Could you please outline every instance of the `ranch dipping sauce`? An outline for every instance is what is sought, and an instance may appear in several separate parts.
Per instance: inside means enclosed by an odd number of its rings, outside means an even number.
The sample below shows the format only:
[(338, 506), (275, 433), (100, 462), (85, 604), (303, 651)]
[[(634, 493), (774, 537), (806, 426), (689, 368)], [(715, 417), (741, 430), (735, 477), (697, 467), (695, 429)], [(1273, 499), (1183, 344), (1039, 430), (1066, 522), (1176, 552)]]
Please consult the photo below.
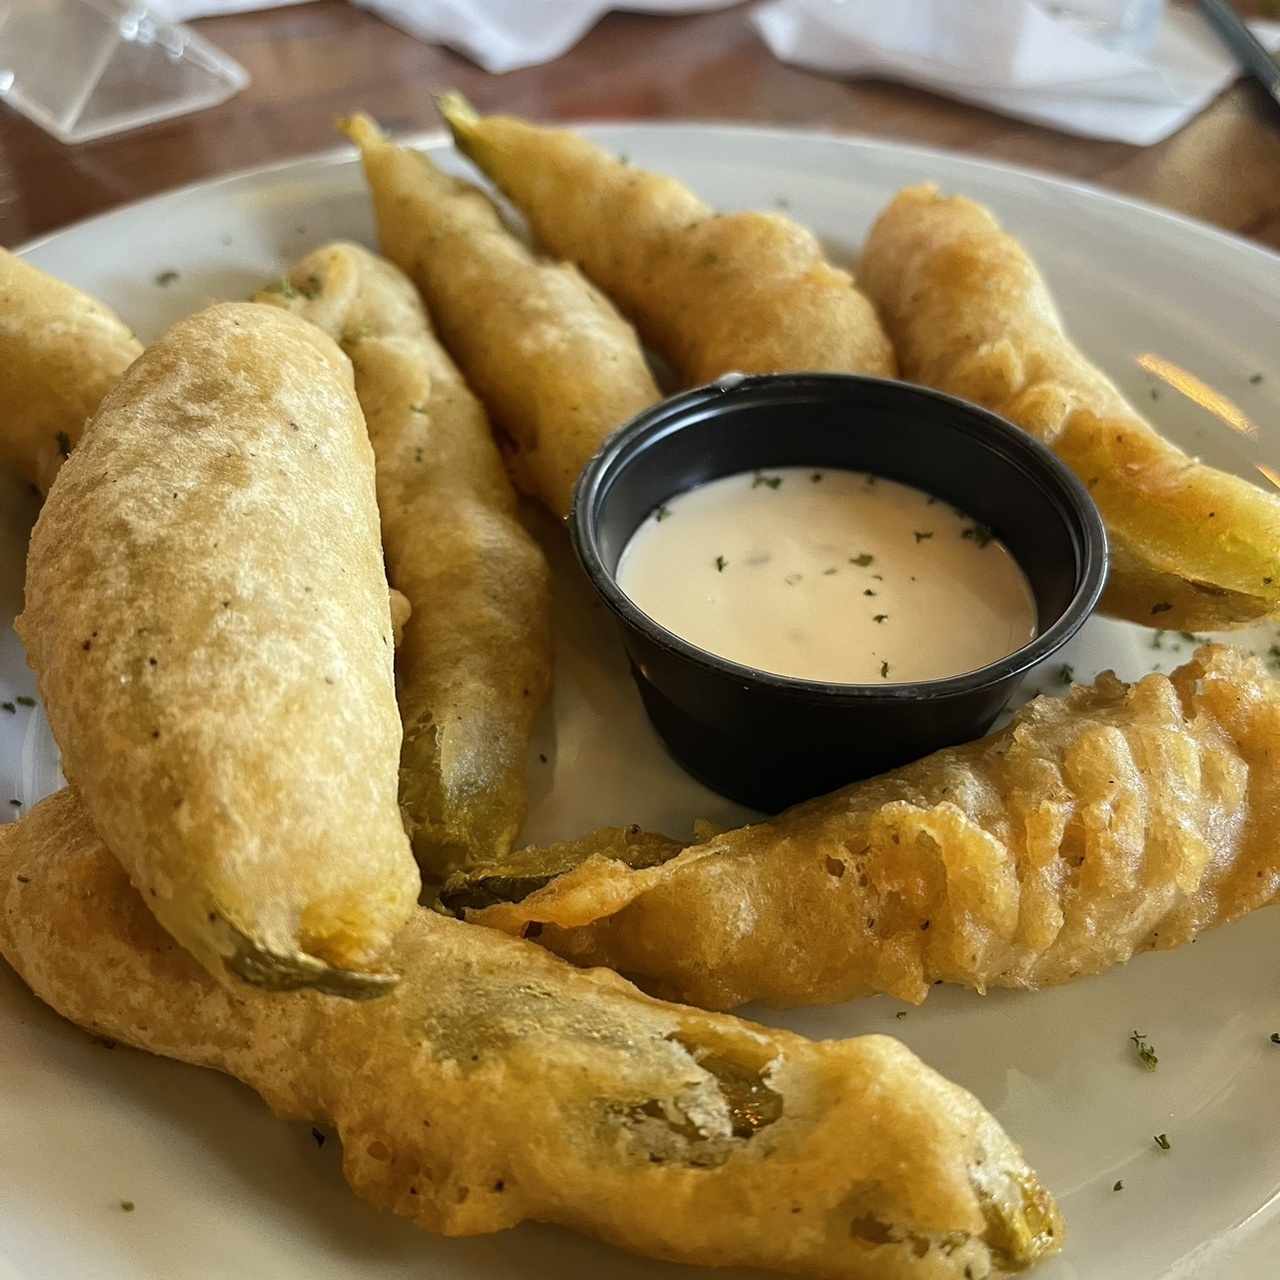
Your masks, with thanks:
[(769, 673), (832, 683), (880, 684), (937, 679), (975, 670), (1020, 648), (1036, 636), (1036, 605), (1028, 581), (1007, 548), (988, 530), (945, 502), (910, 486), (866, 473), (835, 469), (789, 467), (723, 477), (672, 498), (648, 516), (625, 547), (615, 575), (620, 589), (654, 621), (705, 651)]

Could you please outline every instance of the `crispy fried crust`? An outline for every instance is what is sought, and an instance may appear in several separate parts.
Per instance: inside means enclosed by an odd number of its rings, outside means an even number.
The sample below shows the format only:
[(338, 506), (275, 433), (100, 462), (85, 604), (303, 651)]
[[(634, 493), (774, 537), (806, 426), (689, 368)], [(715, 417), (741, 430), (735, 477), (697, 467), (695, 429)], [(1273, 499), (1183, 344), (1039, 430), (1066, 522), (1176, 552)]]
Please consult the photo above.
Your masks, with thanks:
[(1180, 629), (1219, 629), (1246, 624), (1280, 609), (1280, 498), (1230, 474), (1202, 465), (1159, 435), (1066, 336), (1044, 278), (1017, 240), (1002, 230), (988, 209), (961, 197), (942, 197), (931, 184), (903, 190), (879, 216), (864, 247), (859, 276), (877, 305), (895, 344), (905, 377), (976, 401), (1012, 420), (1054, 450), (1089, 488), (1106, 521), (1112, 544), (1112, 567), (1103, 607), (1114, 614), (1147, 625)]
[(651, 1000), (611, 973), (577, 971), (532, 945), (419, 910), (399, 937), (393, 959), (404, 980), (384, 1001), (358, 1004), (304, 992), (276, 995), (214, 983), (159, 929), (95, 834), (77, 797), (63, 791), (0, 833), (0, 949), (41, 999), (85, 1027), (161, 1054), (229, 1072), (256, 1089), (281, 1116), (333, 1123), (343, 1141), (345, 1174), (359, 1196), (434, 1231), (460, 1235), (496, 1231), (529, 1218), (560, 1223), (646, 1254), (693, 1263), (759, 1266), (814, 1276), (887, 1280), (979, 1280), (1000, 1267), (1018, 1269), (1059, 1248), (1062, 1228), (1052, 1201), (999, 1127), (969, 1094), (945, 1081), (888, 1036), (822, 1043)]
[[(1280, 697), (1260, 662), (1225, 647), (1204, 647), (1170, 678), (1155, 674), (1128, 686), (1109, 673), (1059, 699), (1041, 696), (1019, 711), (1008, 728), (688, 849), (656, 868), (635, 871), (599, 853), (521, 902), (471, 912), (470, 918), (514, 933), (535, 928), (540, 943), (579, 964), (611, 966), (663, 995), (722, 1009), (756, 998), (780, 1006), (837, 1001), (879, 991), (919, 1003), (937, 979), (975, 987), (1038, 987), (1105, 970), (1144, 950), (1178, 947), (1205, 930), (1272, 902), (1280, 890)], [(537, 860), (525, 852), (524, 875), (534, 876)]]
[(559, 516), (568, 515), (577, 474), (612, 431), (660, 397), (634, 332), (605, 298), (570, 265), (539, 258), (506, 229), (490, 199), (476, 187), (439, 171), (425, 155), (392, 144), (368, 117), (357, 114), (342, 126), (359, 147), (373, 198), (381, 248), (419, 287), (442, 339), (505, 436), (502, 442), (517, 484)]
[(394, 933), (415, 907), (419, 881), (396, 801), (401, 730), (394, 697), (392, 630), (374, 490), (373, 459), (347, 359), (319, 329), (273, 308), (224, 303), (183, 321), (145, 352), (108, 397), (46, 501), (31, 540), (21, 632), (64, 763), (100, 831), (166, 929), (216, 975), (230, 969), (251, 982), (272, 986), (319, 985), (357, 995), (386, 986), (378, 968)]
[(79, 439), (103, 397), (143, 348), (122, 321), (106, 306), (0, 248), (0, 464), (13, 470), (45, 493), (66, 456)]
[(580, 266), (635, 322), (645, 340), (665, 357), (688, 384), (708, 381), (728, 372), (832, 371), (894, 376), (896, 369), (893, 351), (871, 305), (848, 274), (827, 262), (818, 240), (806, 229), (780, 214), (753, 212), (719, 214), (673, 178), (641, 171), (570, 131), (538, 127), (508, 116), (480, 117), (455, 93), (439, 101), (456, 143), (520, 209), (547, 250)]
[(286, 280), (257, 296), (315, 322), (340, 344), (353, 363), (356, 393), (364, 412), (376, 462), (377, 490), (389, 579), (410, 601), (411, 611), (396, 655), (398, 699), (404, 726), (400, 794), (419, 863), (435, 878), (472, 859), (498, 857), (511, 849), (526, 807), (526, 763), (533, 722), (551, 684), (550, 575), (542, 554), (516, 516), (516, 501), (482, 408), (434, 336), (412, 283), (392, 264), (355, 245), (334, 243), (298, 261)]

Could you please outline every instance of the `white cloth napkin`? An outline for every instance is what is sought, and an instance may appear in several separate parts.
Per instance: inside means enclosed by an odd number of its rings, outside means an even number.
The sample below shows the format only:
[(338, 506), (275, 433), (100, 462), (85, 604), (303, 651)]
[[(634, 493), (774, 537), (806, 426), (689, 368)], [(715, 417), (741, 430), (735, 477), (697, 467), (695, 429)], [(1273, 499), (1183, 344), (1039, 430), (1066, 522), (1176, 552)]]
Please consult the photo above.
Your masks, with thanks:
[(142, 0), (154, 18), (162, 22), (177, 23), (203, 17), (225, 15), (310, 2), (310, 0)]
[[(1101, 47), (1027, 0), (811, 0), (773, 0), (754, 11), (752, 20), (769, 47), (778, 58), (823, 72), (849, 76), (875, 76), (906, 82), (1078, 135), (1149, 145), (1180, 128), (1241, 72), (1230, 53), (1197, 12), (1177, 8), (1167, 12), (1152, 48), (1142, 56)], [(1280, 48), (1280, 23), (1254, 22), (1249, 25), (1268, 48)]]
[(706, 11), (728, 7), (739, 0), (519, 0), (354, 0), (388, 22), (425, 41), (447, 45), (494, 74), (551, 61), (569, 50), (609, 11), (615, 9), (670, 14)]
[[(554, 60), (569, 50), (611, 9), (663, 14), (700, 12), (729, 7), (741, 0), (353, 0), (391, 24), (424, 41), (446, 45), (492, 73), (501, 73)], [(149, 0), (149, 7), (157, 18), (171, 22), (302, 2), (306, 0)]]

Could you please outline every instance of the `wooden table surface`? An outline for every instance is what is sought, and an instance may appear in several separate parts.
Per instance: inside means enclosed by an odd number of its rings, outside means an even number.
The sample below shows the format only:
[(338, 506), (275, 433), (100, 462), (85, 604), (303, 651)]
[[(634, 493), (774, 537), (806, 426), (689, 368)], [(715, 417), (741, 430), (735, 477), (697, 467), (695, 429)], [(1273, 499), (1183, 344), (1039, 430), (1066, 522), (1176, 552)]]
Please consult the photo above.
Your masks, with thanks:
[[(873, 80), (848, 82), (788, 67), (769, 54), (747, 20), (750, 4), (711, 14), (675, 17), (610, 14), (562, 59), (543, 66), (494, 77), (442, 48), (427, 46), (340, 0), (323, 0), (294, 7), (200, 21), (196, 27), (248, 68), (253, 85), (220, 107), (79, 147), (66, 147), (0, 105), (0, 244), (12, 247), (61, 225), (190, 181), (334, 146), (333, 117), (356, 108), (368, 109), (392, 130), (436, 127), (430, 91), (456, 85), (484, 109), (498, 107), (540, 118), (684, 118), (759, 122), (885, 137), (1023, 164), (1085, 180), (1196, 216), (1273, 247), (1280, 247), (1280, 113), (1249, 81), (1239, 81), (1190, 124), (1161, 144), (1147, 148), (1075, 138), (910, 88)], [(1258, 0), (1239, 6), (1255, 13), (1274, 6)]]

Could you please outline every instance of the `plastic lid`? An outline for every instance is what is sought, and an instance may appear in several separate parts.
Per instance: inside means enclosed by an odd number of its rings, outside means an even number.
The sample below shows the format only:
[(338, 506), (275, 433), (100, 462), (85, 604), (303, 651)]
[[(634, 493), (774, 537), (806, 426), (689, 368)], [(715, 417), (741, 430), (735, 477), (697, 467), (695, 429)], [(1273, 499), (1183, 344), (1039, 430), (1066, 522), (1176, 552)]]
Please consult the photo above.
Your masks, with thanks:
[(243, 67), (189, 28), (157, 21), (144, 6), (117, 0), (0, 0), (0, 98), (61, 141), (70, 144), (99, 138), (221, 103), (248, 85), (250, 77)]

